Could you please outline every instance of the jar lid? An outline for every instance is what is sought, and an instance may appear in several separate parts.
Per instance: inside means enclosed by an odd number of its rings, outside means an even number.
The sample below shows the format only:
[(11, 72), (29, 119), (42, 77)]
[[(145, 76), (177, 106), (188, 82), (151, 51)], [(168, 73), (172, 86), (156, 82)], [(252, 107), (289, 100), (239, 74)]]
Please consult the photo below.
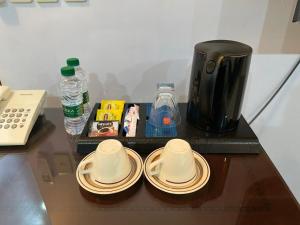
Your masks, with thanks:
[(64, 76), (68, 77), (69, 76), (74, 76), (75, 74), (75, 70), (74, 68), (70, 66), (65, 66), (67, 67), (62, 67), (61, 70), (61, 75)]
[(79, 66), (80, 64), (79, 59), (77, 58), (68, 58), (67, 61), (67, 65), (70, 66)]

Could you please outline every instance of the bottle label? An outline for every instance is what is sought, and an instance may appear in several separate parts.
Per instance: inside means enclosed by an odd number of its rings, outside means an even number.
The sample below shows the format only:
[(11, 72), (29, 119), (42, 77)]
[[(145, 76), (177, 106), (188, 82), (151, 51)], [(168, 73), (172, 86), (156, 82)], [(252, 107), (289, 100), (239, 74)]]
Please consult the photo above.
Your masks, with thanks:
[(83, 93), (83, 104), (85, 104), (89, 102), (89, 95), (88, 91), (87, 91)]
[(67, 106), (63, 105), (63, 108), (64, 116), (70, 118), (74, 118), (82, 116), (83, 114), (84, 109), (83, 108), (83, 104), (79, 104), (81, 105), (71, 106)]

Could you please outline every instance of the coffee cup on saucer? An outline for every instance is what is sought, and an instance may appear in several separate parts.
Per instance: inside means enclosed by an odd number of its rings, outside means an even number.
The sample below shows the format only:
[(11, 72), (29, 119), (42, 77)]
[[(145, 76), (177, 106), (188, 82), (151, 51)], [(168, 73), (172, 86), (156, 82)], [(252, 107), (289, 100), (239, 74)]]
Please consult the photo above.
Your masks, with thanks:
[[(89, 174), (92, 180), (98, 183), (103, 184), (108, 184), (106, 185), (114, 184), (121, 181), (127, 177), (130, 173), (131, 169), (131, 164), (127, 153), (121, 142), (117, 140), (112, 139), (108, 139), (101, 142), (98, 146), (93, 157), (89, 160), (86, 160), (80, 169), (80, 174)], [(87, 164), (91, 164), (88, 169), (85, 169)]]
[(189, 143), (181, 139), (173, 139), (168, 141), (158, 159), (154, 161), (149, 165), (148, 170), (150, 175), (158, 177), (160, 181), (167, 183), (172, 186), (176, 186), (178, 187), (187, 185), (193, 181), (196, 175), (196, 169), (195, 160), (194, 156), (193, 151)]

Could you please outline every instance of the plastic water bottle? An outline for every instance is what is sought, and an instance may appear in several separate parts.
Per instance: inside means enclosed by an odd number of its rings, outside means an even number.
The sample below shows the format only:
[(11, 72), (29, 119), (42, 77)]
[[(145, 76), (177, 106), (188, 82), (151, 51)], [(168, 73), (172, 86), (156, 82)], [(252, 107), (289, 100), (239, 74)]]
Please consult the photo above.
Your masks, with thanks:
[(90, 103), (89, 101), (88, 82), (89, 81), (87, 73), (80, 67), (80, 62), (78, 58), (71, 58), (67, 59), (67, 65), (75, 68), (75, 75), (82, 83), (82, 88), (83, 102), (84, 112), (84, 116), (86, 120), (89, 118), (91, 111)]
[(75, 76), (75, 68), (69, 66), (61, 68), (61, 79), (60, 83), (61, 101), (63, 109), (64, 115), (64, 122), (65, 128), (68, 133), (72, 135), (76, 135), (81, 133), (84, 127), (85, 123), (85, 119), (83, 115), (83, 105), (82, 88), (82, 84), (80, 80)]

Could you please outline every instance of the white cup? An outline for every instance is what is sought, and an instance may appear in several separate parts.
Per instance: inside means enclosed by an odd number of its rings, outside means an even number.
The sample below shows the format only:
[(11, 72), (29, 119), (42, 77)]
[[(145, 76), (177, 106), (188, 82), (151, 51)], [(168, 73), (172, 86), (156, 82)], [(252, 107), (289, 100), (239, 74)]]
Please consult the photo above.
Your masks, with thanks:
[[(131, 170), (131, 166), (128, 155), (126, 151), (121, 142), (117, 140), (112, 139), (108, 139), (101, 142), (98, 146), (94, 155), (92, 159), (85, 161), (80, 170), (81, 174), (90, 174), (91, 179), (94, 181), (99, 182), (103, 184), (113, 184), (118, 182), (124, 179), (129, 175)], [(90, 169), (85, 170), (85, 165), (89, 163), (92, 164)]]
[(162, 181), (169, 183), (175, 186), (185, 186), (189, 182), (191, 182), (196, 175), (196, 167), (193, 152), (189, 143), (181, 139), (173, 139), (168, 141), (161, 154), (158, 160), (154, 161), (149, 165), (148, 170), (152, 176), (156, 176)]

